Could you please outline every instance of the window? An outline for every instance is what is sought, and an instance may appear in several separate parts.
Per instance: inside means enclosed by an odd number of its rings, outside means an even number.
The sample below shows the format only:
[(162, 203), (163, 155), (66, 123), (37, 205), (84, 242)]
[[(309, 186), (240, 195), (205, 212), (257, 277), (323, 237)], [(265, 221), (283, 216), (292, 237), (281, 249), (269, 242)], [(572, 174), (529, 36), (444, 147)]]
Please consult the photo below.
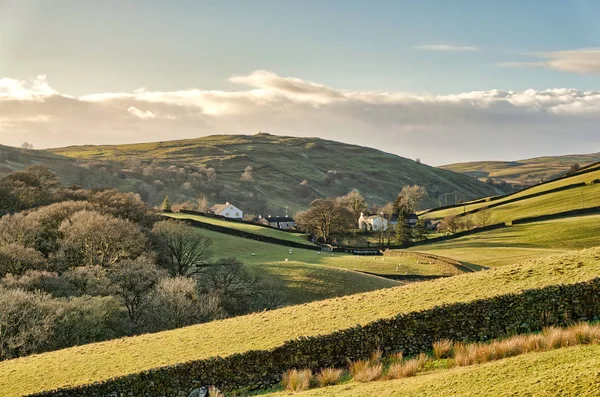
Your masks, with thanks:
[(240, 215), (240, 213), (238, 212), (236, 212), (236, 217), (239, 217)]

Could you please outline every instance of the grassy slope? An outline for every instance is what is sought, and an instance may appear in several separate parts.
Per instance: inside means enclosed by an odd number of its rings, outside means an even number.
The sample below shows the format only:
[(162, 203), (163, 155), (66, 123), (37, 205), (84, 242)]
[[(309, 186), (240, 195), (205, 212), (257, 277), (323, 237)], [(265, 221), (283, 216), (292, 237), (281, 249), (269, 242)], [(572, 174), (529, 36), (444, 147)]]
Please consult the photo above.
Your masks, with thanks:
[(60, 175), (63, 176), (63, 180), (67, 183), (75, 183), (77, 179), (75, 170), (77, 169), (75, 160), (71, 158), (51, 153), (46, 151), (32, 150), (28, 150), (0, 145), (0, 177), (12, 172), (23, 169), (31, 165), (40, 164), (48, 166), (51, 170)]
[[(83, 146), (52, 149), (56, 153), (76, 158), (93, 159), (112, 159), (121, 160), (133, 158), (197, 165), (202, 164), (215, 168), (218, 182), (227, 186), (230, 192), (237, 194), (259, 193), (267, 199), (270, 208), (282, 208), (289, 204), (291, 212), (302, 209), (314, 198), (340, 196), (355, 188), (359, 189), (371, 203), (383, 204), (394, 198), (403, 185), (420, 184), (426, 186), (434, 198), (443, 193), (456, 191), (469, 197), (496, 194), (492, 188), (467, 176), (417, 163), (415, 161), (369, 148), (314, 138), (297, 138), (258, 134), (253, 136), (237, 135), (219, 135), (185, 140), (113, 146)], [(251, 188), (240, 181), (240, 176), (246, 166), (253, 166), (254, 181)], [(310, 196), (301, 199), (298, 194), (297, 185), (305, 178), (314, 190)], [(328, 170), (337, 170), (337, 179), (329, 184), (324, 181)]]
[[(493, 397), (508, 396), (554, 396), (558, 397), (577, 396), (600, 396), (600, 378), (598, 371), (600, 364), (600, 345), (566, 348), (545, 352), (528, 354), (475, 366), (436, 371), (401, 380), (372, 382), (363, 384), (355, 382), (293, 394), (299, 397), (368, 396), (401, 396), (430, 397), (447, 396), (476, 397), (487, 396)], [(290, 394), (282, 392), (268, 395), (275, 397)]]
[[(530, 198), (500, 206), (492, 209), (496, 221), (509, 221), (517, 218), (558, 212), (581, 208), (583, 193), (583, 207), (586, 208), (600, 205), (600, 184), (587, 186)], [(572, 184), (585, 182), (589, 184), (593, 181), (600, 178), (600, 165), (596, 170), (586, 174), (578, 175), (537, 186), (492, 202), (496, 204), (508, 200), (553, 189)], [(487, 206), (489, 202), (474, 204), (466, 204), (465, 206), (443, 210), (433, 211), (424, 216), (428, 219), (439, 219), (451, 215), (459, 214)]]
[(304, 335), (318, 335), (392, 316), (398, 313), (429, 308), (445, 303), (460, 302), (559, 283), (572, 283), (597, 277), (600, 271), (600, 248), (541, 260), (536, 260), (483, 272), (472, 273), (443, 279), (290, 307), (175, 330), (77, 347), (0, 363), (0, 396), (8, 397), (66, 385), (76, 385), (161, 366), (218, 355), (224, 356), (253, 349), (265, 349), (277, 346), (288, 340)]
[(542, 157), (516, 161), (487, 161), (459, 163), (442, 166), (441, 168), (480, 177), (478, 178), (485, 179), (489, 177), (501, 179), (513, 182), (537, 183), (541, 180), (547, 180), (567, 172), (573, 164), (584, 165), (600, 161), (600, 153), (593, 154), (588, 154)]
[(600, 215), (574, 217), (512, 226), (502, 229), (479, 233), (443, 242), (411, 248), (410, 251), (415, 251), (445, 256), (463, 262), (486, 266), (499, 266), (517, 263), (523, 260), (548, 256), (591, 247), (600, 246)]
[(255, 225), (224, 220), (210, 217), (180, 213), (173, 213), (169, 214), (164, 214), (173, 218), (182, 219), (190, 219), (212, 224), (229, 228), (243, 231), (260, 235), (310, 245), (315, 245), (308, 240), (306, 234), (300, 233), (292, 233), (268, 228)]

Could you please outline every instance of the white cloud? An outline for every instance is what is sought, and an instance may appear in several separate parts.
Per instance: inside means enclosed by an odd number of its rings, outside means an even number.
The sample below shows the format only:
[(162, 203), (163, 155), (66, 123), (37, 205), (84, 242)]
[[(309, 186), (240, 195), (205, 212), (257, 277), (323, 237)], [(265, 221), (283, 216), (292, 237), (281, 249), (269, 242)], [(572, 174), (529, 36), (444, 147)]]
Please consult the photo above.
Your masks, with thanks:
[(134, 116), (139, 118), (142, 119), (152, 119), (156, 118), (156, 115), (152, 112), (148, 110), (144, 111), (141, 110), (134, 106), (131, 106), (126, 110)]
[(231, 82), (242, 85), (239, 90), (223, 91), (194, 89), (163, 92), (142, 89), (127, 93), (92, 93), (77, 98), (65, 95), (52, 88), (43, 76), (28, 82), (5, 78), (0, 80), (0, 143), (18, 145), (26, 140), (38, 147), (99, 143), (120, 143), (185, 138), (220, 133), (253, 133), (260, 130), (283, 135), (314, 136), (371, 146), (435, 164), (474, 159), (515, 159), (542, 154), (594, 151), (600, 150), (600, 138), (597, 127), (600, 117), (600, 91), (583, 91), (572, 89), (530, 90), (519, 92), (497, 90), (468, 92), (449, 95), (417, 94), (397, 92), (351, 91), (337, 89), (297, 78), (283, 77), (269, 71), (256, 71), (248, 75), (231, 77)]
[(566, 72), (581, 74), (600, 74), (600, 49), (592, 48), (584, 49), (534, 53), (530, 55), (543, 60), (541, 61), (527, 62), (506, 62), (501, 64), (502, 66), (515, 67), (535, 67), (551, 69)]
[(480, 48), (472, 46), (460, 46), (456, 45), (438, 44), (432, 45), (420, 45), (415, 47), (416, 49), (436, 51), (444, 51), (448, 52), (459, 51), (480, 51)]

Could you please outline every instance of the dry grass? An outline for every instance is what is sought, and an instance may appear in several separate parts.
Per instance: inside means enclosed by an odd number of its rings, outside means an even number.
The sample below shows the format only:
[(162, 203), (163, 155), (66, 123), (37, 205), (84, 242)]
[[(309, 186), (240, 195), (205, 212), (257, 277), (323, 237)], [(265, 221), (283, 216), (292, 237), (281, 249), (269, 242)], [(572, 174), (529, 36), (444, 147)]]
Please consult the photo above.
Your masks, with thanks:
[(448, 339), (444, 339), (436, 342), (433, 345), (433, 351), (434, 357), (438, 359), (447, 358), (451, 356), (452, 352), (453, 345), (453, 341), (452, 341)]
[(387, 379), (398, 379), (415, 376), (418, 372), (423, 370), (424, 367), (427, 360), (427, 356), (422, 352), (420, 355), (411, 359), (394, 363), (390, 365), (387, 374)]
[(540, 334), (523, 335), (519, 335), (489, 343), (473, 343), (469, 344), (457, 343), (454, 346), (454, 357), (456, 365), (461, 366), (465, 366), (484, 363), (492, 361), (524, 354), (531, 352), (538, 352), (580, 345), (593, 344), (600, 343), (600, 325), (592, 325), (585, 323), (581, 323), (567, 328), (557, 328), (553, 327), (547, 328)]
[(374, 352), (372, 354), (370, 360), (371, 363), (373, 364), (381, 362), (382, 357), (383, 355), (383, 351), (379, 348)]
[(323, 369), (315, 376), (319, 386), (324, 387), (338, 384), (342, 377), (344, 372), (342, 369), (332, 368)]
[(364, 360), (360, 360), (351, 363), (349, 370), (351, 374), (355, 381), (362, 382), (370, 382), (376, 380), (380, 378), (383, 372), (383, 364)]
[(288, 371), (283, 375), (282, 379), (282, 383), (285, 390), (297, 392), (307, 390), (310, 386), (311, 381), (313, 376), (311, 371), (308, 369), (301, 370), (293, 369)]

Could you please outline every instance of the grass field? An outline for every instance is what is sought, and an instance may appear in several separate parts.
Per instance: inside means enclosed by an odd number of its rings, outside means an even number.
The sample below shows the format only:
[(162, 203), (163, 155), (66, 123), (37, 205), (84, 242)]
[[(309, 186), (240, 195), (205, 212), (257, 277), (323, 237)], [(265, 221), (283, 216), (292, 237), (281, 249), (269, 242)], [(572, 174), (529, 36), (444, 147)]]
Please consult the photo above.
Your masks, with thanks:
[(234, 257), (248, 265), (257, 275), (278, 280), (283, 283), (283, 290), (286, 304), (295, 304), (384, 288), (400, 285), (398, 282), (355, 272), (354, 270), (370, 272), (375, 274), (422, 275), (450, 276), (461, 273), (455, 266), (443, 260), (436, 260), (433, 264), (417, 263), (423, 262), (423, 258), (417, 254), (400, 258), (392, 258), (372, 256), (356, 256), (340, 253), (328, 253), (302, 249), (292, 249), (291, 255), (289, 247), (237, 237), (196, 227), (197, 232), (213, 239), (214, 258)]
[(63, 386), (82, 384), (152, 368), (219, 355), (223, 356), (255, 349), (268, 349), (300, 336), (319, 335), (411, 311), (425, 309), (447, 303), (461, 302), (560, 283), (570, 283), (592, 279), (600, 274), (600, 248), (506, 266), (495, 269), (398, 287), (284, 308), (155, 334), (151, 334), (66, 349), (0, 363), (0, 397), (10, 397)]
[(443, 242), (414, 247), (408, 250), (445, 256), (463, 262), (489, 267), (499, 266), (517, 263), (523, 260), (548, 256), (591, 247), (600, 246), (600, 215), (589, 215), (591, 216), (571, 217), (562, 219), (516, 225), (501, 229), (479, 233)]
[[(582, 208), (582, 197), (583, 199), (583, 208), (591, 207), (600, 205), (600, 184), (587, 186), (530, 198), (500, 206), (492, 209), (495, 221), (508, 221), (522, 217), (553, 213)], [(450, 215), (456, 215), (485, 207), (491, 203), (501, 203), (507, 200), (545, 191), (571, 184), (584, 182), (589, 184), (593, 181), (600, 178), (600, 168), (596, 171), (571, 177), (541, 185), (489, 203), (467, 204), (465, 206), (431, 212), (424, 215), (424, 219), (440, 219)]]
[[(299, 397), (375, 396), (430, 397), (448, 396), (477, 397), (551, 396), (556, 397), (600, 396), (600, 376), (598, 372), (600, 365), (600, 345), (590, 345), (565, 348), (544, 352), (532, 353), (479, 365), (436, 371), (405, 379), (364, 383), (352, 382), (324, 388), (311, 390), (293, 394)], [(270, 397), (277, 397), (289, 395), (286, 391), (266, 395)]]
[(300, 233), (294, 233), (277, 230), (250, 224), (243, 223), (232, 221), (228, 221), (216, 218), (204, 216), (179, 213), (170, 213), (163, 215), (178, 219), (190, 219), (212, 224), (246, 232), (252, 233), (264, 236), (310, 245), (316, 245), (309, 241), (306, 234)]

